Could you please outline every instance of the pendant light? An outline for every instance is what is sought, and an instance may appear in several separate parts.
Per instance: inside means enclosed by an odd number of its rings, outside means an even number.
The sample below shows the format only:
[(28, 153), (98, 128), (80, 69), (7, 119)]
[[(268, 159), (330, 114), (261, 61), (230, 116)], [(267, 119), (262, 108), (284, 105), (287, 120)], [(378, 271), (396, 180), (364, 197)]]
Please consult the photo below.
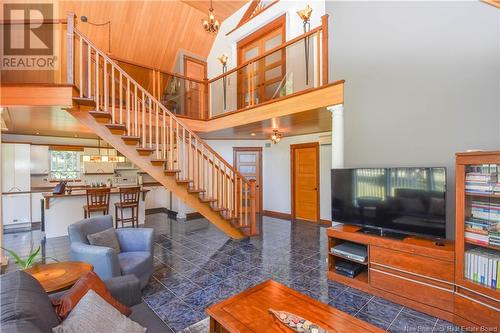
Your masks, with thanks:
[(210, 2), (210, 6), (209, 10), (208, 17), (202, 20), (202, 23), (203, 27), (207, 32), (212, 33), (216, 33), (219, 29), (219, 21), (216, 19), (214, 11), (212, 4), (212, 0)]

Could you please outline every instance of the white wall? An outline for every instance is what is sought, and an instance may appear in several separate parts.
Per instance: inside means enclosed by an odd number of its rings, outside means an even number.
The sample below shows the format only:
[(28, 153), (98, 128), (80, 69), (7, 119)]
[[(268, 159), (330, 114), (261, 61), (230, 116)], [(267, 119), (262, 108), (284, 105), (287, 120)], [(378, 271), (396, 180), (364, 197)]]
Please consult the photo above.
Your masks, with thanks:
[(345, 79), (345, 162), (347, 167), (388, 166), (444, 166), (448, 167), (447, 238), (454, 238), (454, 153), (471, 149), (495, 150), (499, 148), (500, 125), (499, 90), (499, 65), (500, 17), (498, 9), (480, 2), (351, 2), (326, 1), (326, 11), (330, 16), (330, 28), (329, 55), (334, 67), (330, 69), (330, 80)]
[[(207, 140), (207, 143), (232, 165), (233, 162), (233, 147), (263, 147), (263, 209), (266, 210), (290, 214), (291, 206), (290, 145), (294, 144), (312, 142), (318, 142), (320, 136), (330, 136), (329, 132), (327, 133), (313, 134), (289, 137), (285, 137), (277, 144), (265, 148), (265, 144), (271, 142), (267, 140)], [(331, 159), (331, 145), (320, 145), (320, 218), (326, 220), (331, 220), (331, 188), (330, 181)]]

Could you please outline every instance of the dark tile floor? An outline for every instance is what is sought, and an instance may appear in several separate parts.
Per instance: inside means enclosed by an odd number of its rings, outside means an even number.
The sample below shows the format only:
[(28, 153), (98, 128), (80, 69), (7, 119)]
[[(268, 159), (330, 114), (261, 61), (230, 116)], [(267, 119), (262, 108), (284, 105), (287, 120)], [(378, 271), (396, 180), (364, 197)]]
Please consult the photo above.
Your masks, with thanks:
[[(205, 318), (204, 308), (270, 278), (287, 285), (301, 292), (390, 332), (454, 332), (460, 330), (449, 323), (363, 292), (328, 280), (326, 276), (326, 235), (324, 229), (309, 223), (288, 221), (264, 217), (261, 237), (234, 242), (203, 219), (184, 222), (170, 221), (165, 214), (147, 215), (146, 225), (155, 228), (155, 271), (150, 283), (143, 291), (144, 301), (176, 332)], [(40, 232), (26, 232), (5, 235), (6, 247), (28, 254), (31, 242), (37, 246), (40, 241)], [(45, 255), (59, 260), (70, 260), (68, 237), (61, 237), (47, 240)], [(8, 270), (15, 269), (11, 265)]]

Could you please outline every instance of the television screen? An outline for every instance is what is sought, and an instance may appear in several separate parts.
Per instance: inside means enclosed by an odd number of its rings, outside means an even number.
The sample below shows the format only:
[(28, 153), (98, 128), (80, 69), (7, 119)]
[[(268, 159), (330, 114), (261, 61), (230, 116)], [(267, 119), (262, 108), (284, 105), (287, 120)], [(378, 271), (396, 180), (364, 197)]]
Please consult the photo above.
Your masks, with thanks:
[(445, 238), (446, 212), (446, 169), (442, 167), (433, 167), (429, 168), (373, 168), (333, 169), (331, 173), (332, 197), (332, 221), (358, 225), (365, 227), (374, 227), (392, 231), (439, 237)]

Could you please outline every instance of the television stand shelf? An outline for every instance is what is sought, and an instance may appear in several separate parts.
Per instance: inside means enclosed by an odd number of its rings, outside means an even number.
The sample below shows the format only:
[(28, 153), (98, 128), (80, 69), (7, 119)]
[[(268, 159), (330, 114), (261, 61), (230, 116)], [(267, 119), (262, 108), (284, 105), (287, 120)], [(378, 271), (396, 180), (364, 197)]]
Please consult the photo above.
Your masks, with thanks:
[(327, 229), (328, 243), (328, 250), (335, 246), (347, 241), (368, 246), (367, 269), (353, 278), (346, 277), (335, 272), (335, 264), (337, 260), (349, 260), (335, 255), (329, 252), (328, 259), (328, 278), (330, 279), (390, 300), (403, 305), (460, 325), (474, 325), (463, 318), (458, 318), (454, 313), (454, 264), (455, 254), (454, 243), (450, 241), (444, 241), (438, 246), (434, 240), (412, 236), (408, 236), (402, 239), (387, 238), (358, 232), (360, 227), (349, 225), (340, 225)]

